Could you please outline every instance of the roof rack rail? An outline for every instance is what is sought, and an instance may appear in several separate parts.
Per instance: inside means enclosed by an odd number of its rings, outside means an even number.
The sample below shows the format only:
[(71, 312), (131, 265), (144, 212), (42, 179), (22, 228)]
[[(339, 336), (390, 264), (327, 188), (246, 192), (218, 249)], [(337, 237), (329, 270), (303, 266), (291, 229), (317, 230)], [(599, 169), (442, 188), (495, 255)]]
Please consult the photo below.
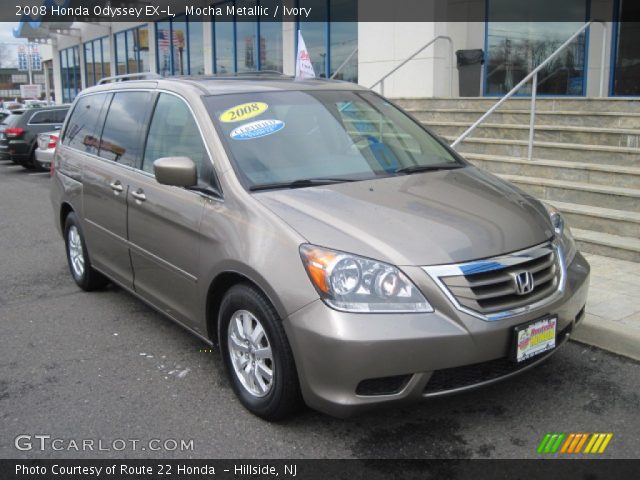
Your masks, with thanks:
[(100, 85), (108, 83), (112, 83), (130, 80), (141, 79), (159, 79), (163, 77), (158, 74), (150, 72), (141, 72), (139, 73), (135, 73), (127, 74), (105, 77), (99, 80), (97, 84)]

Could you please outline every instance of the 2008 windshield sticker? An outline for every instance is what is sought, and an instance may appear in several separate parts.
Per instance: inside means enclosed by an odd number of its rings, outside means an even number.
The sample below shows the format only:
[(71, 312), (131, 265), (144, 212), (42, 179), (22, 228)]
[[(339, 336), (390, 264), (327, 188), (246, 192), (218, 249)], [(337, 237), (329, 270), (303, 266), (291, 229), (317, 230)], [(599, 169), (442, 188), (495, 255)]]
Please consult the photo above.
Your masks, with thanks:
[(261, 102), (250, 102), (231, 107), (219, 115), (219, 121), (226, 123), (232, 123), (241, 121), (258, 116), (263, 113), (269, 108), (268, 104)]
[(267, 119), (250, 122), (236, 128), (230, 133), (230, 137), (235, 140), (246, 140), (259, 138), (276, 133), (285, 127), (285, 122), (274, 119)]

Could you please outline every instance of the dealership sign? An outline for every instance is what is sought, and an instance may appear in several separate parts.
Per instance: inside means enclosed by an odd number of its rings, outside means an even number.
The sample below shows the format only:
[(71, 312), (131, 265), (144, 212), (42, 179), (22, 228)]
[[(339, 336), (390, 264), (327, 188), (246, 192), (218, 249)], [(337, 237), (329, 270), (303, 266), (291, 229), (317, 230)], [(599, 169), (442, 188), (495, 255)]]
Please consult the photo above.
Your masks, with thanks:
[(39, 98), (41, 95), (41, 85), (37, 84), (29, 84), (27, 85), (20, 85), (20, 92), (21, 97), (26, 98)]

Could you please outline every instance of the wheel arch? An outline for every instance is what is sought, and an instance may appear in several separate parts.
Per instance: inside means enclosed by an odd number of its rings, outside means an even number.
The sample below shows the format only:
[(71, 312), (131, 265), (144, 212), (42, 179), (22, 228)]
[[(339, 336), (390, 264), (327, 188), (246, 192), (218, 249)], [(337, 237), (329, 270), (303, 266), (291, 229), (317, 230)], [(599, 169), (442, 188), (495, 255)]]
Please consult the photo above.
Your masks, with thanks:
[(206, 299), (206, 319), (207, 335), (210, 340), (215, 342), (217, 338), (218, 318), (220, 306), (223, 298), (227, 291), (234, 286), (240, 284), (245, 284), (253, 287), (263, 294), (275, 309), (281, 319), (284, 317), (283, 307), (274, 297), (274, 292), (270, 292), (259, 283), (244, 273), (239, 272), (235, 270), (226, 270), (217, 274), (208, 287)]

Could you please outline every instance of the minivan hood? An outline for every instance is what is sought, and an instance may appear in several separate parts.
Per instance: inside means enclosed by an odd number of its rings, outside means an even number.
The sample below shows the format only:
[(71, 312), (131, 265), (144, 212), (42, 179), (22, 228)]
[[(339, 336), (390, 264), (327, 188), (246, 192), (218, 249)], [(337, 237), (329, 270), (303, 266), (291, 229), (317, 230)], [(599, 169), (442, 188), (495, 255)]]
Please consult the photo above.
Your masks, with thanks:
[(372, 258), (398, 265), (431, 265), (462, 262), (512, 252), (545, 242), (552, 237), (551, 224), (543, 207), (539, 202), (508, 183), (488, 173), (471, 166), (458, 169), (428, 172), (373, 180), (297, 189), (267, 191), (254, 194), (255, 198), (286, 222), (310, 243)]

